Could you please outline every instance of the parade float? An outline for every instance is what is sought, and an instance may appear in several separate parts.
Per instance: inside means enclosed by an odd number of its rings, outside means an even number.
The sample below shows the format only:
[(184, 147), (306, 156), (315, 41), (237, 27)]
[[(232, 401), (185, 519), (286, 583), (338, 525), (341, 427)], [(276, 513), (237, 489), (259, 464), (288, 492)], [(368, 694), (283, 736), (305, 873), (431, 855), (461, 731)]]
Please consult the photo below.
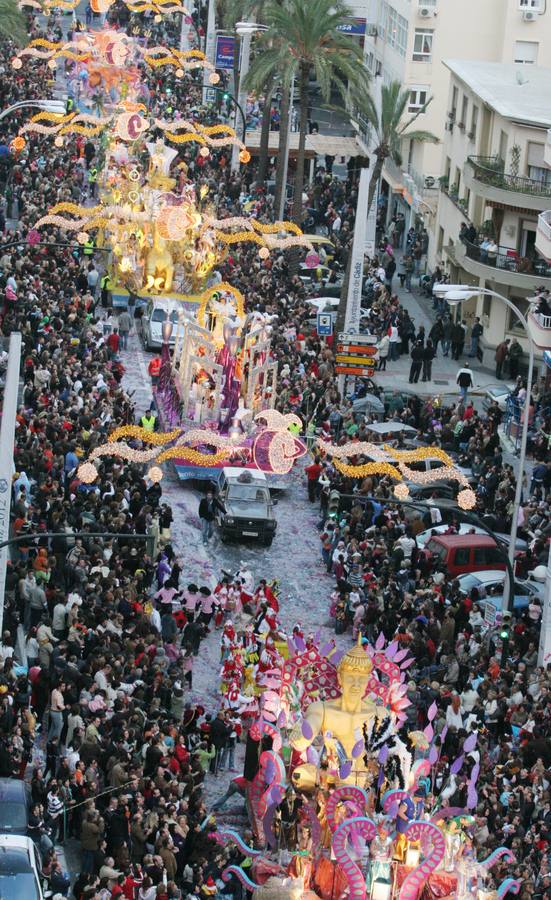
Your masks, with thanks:
[(479, 769), (476, 734), (468, 735), (457, 758), (447, 765), (447, 783), (461, 778), (467, 785), (467, 807), (447, 807), (448, 790), (435, 788), (446, 728), (435, 734), (436, 703), (427, 710), (427, 725), (421, 730), (403, 734), (408, 705), (406, 672), (413, 659), (395, 642), (386, 645), (382, 636), (373, 647), (365, 639), (345, 652), (336, 650), (333, 641), (322, 646), (315, 635), (304, 639), (297, 626), (291, 638), (272, 639), (280, 627), (270, 615), (271, 628), (259, 650), (250, 626), (239, 629), (226, 622), (222, 643), (221, 688), (226, 707), (250, 723), (247, 756), (254, 757), (249, 745), (257, 746), (257, 769), (236, 780), (237, 790), (245, 797), (255, 845), (245, 844), (240, 834), (217, 818), (212, 838), (224, 844), (235, 844), (253, 863), (247, 872), (236, 866), (227, 867), (224, 878), (237, 877), (254, 896), (365, 900), (369, 898), (500, 898), (519, 889), (519, 882), (506, 876), (494, 889), (491, 870), (496, 864), (513, 863), (514, 855), (506, 848), (499, 848), (483, 860), (478, 860), (473, 845), (474, 810), (478, 802), (476, 787)]
[(107, 26), (98, 31), (76, 32), (68, 42), (34, 40), (11, 61), (16, 70), (33, 58), (54, 69), (59, 61), (71, 67), (71, 75), (83, 86), (78, 108), (64, 115), (41, 111), (19, 130), (17, 149), (20, 153), (29, 135), (52, 136), (57, 147), (74, 138), (80, 140), (80, 160), (84, 175), (86, 138), (99, 142), (96, 203), (60, 202), (36, 222), (36, 230), (54, 226), (74, 236), (81, 246), (91, 241), (108, 252), (108, 269), (114, 292), (124, 290), (128, 295), (176, 300), (181, 304), (175, 322), (167, 318), (163, 326), (162, 366), (155, 398), (165, 433), (152, 435), (146, 431), (117, 432), (79, 468), (83, 481), (95, 480), (94, 460), (109, 453), (135, 461), (154, 463), (148, 471), (153, 481), (162, 477), (161, 462), (174, 459), (180, 477), (215, 477), (224, 466), (235, 465), (284, 476), (306, 449), (298, 437), (302, 426), (299, 418), (276, 413), (277, 366), (271, 354), (269, 317), (245, 311), (245, 298), (230, 284), (211, 278), (234, 244), (253, 243), (263, 261), (275, 250), (304, 247), (313, 266), (317, 260), (311, 240), (292, 222), (265, 223), (243, 216), (220, 218), (210, 199), (207, 182), (196, 185), (187, 177), (188, 166), (180, 151), (193, 145), (204, 162), (214, 149), (238, 147), (240, 161), (245, 165), (251, 157), (233, 129), (225, 124), (207, 125), (182, 118), (177, 111), (170, 119), (152, 115), (143, 68), (170, 69), (178, 80), (195, 68), (207, 69), (212, 84), (219, 78), (202, 52), (155, 46)]

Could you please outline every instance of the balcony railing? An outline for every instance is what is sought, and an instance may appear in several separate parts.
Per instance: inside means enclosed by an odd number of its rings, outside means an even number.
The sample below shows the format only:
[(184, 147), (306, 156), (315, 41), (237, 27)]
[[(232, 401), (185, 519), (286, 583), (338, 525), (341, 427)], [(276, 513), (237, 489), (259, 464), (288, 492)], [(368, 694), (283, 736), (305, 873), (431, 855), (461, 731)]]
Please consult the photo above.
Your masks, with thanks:
[(474, 171), (474, 177), (479, 181), (490, 186), (504, 190), (539, 196), (551, 197), (551, 183), (507, 173), (502, 170), (502, 162), (498, 156), (471, 156), (467, 158)]
[(532, 314), (535, 320), (537, 321), (541, 328), (547, 329), (551, 329), (551, 315), (545, 315), (541, 313), (535, 312)]
[(545, 238), (551, 241), (551, 210), (547, 210), (538, 216), (538, 230), (543, 234)]
[(542, 258), (533, 259), (526, 257), (522, 257), (514, 250), (509, 250), (505, 252), (489, 252), (478, 245), (462, 240), (465, 247), (467, 257), (484, 265), (527, 276), (551, 277), (551, 267)]

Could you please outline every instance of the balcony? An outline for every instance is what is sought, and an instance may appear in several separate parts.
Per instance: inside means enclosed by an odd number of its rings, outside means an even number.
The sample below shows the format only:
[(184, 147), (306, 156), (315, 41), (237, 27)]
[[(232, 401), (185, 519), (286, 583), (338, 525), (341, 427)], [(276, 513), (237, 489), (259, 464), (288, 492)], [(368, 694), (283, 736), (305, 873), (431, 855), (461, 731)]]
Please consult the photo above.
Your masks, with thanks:
[(543, 206), (548, 205), (547, 201), (551, 199), (551, 183), (503, 172), (503, 162), (496, 156), (488, 157), (470, 156), (464, 170), (465, 186), (487, 200), (504, 206), (524, 208), (541, 212)]
[(547, 210), (538, 216), (538, 222), (535, 245), (539, 253), (549, 262), (551, 262), (551, 210)]
[(551, 168), (551, 128), (547, 132), (546, 142), (544, 146), (544, 162), (547, 167)]
[(541, 349), (547, 350), (551, 349), (551, 316), (542, 314), (537, 312), (529, 312), (528, 317), (528, 325), (534, 343)]
[(551, 268), (544, 259), (532, 259), (521, 257), (516, 250), (505, 248), (498, 248), (497, 252), (489, 253), (478, 246), (467, 241), (461, 241), (455, 245), (457, 263), (468, 272), (478, 278), (491, 279), (498, 283), (515, 287), (532, 292), (540, 283), (551, 290)]

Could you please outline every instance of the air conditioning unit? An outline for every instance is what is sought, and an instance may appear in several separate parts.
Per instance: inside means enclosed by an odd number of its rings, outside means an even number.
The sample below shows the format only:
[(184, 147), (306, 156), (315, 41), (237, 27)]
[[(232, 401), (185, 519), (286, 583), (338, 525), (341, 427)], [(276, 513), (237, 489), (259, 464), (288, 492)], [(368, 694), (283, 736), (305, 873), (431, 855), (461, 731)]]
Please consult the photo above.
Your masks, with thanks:
[(435, 8), (427, 6), (419, 6), (418, 12), (421, 17), (426, 18), (431, 17), (435, 15)]
[(539, 13), (535, 11), (531, 10), (525, 10), (523, 13), (523, 21), (528, 22), (536, 21), (538, 19)]

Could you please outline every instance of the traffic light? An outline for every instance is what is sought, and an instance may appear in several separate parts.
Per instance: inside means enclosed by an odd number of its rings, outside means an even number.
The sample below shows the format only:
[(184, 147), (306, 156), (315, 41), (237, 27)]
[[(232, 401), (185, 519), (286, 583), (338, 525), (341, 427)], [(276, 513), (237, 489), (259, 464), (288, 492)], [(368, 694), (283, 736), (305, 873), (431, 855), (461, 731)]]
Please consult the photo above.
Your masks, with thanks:
[(508, 641), (510, 636), (511, 616), (512, 615), (508, 612), (503, 613), (502, 621), (500, 629), (500, 637), (502, 641)]
[(331, 490), (329, 496), (328, 506), (327, 511), (328, 516), (335, 519), (338, 517), (340, 502), (340, 492), (337, 490)]
[(230, 95), (229, 92), (225, 91), (224, 91), (223, 95), (223, 99), (224, 101), (228, 101), (230, 99)]
[(509, 656), (509, 647), (511, 623), (511, 612), (504, 612), (502, 618), (499, 634), (501, 641), (501, 666), (504, 667), (507, 663)]

